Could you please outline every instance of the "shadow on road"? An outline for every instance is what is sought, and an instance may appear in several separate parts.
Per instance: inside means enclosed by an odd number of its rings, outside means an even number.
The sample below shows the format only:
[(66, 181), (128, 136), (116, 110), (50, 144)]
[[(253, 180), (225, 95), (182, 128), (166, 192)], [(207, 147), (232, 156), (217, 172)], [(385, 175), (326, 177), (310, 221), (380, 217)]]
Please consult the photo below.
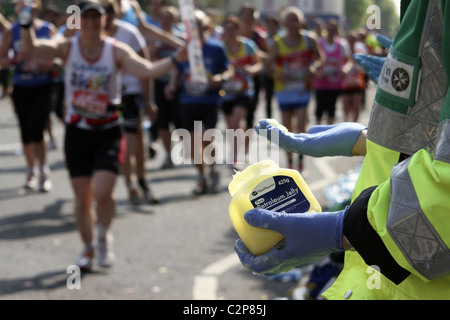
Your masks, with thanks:
[(53, 234), (57, 234), (75, 231), (76, 227), (72, 212), (69, 214), (64, 214), (63, 207), (67, 202), (71, 202), (71, 200), (65, 199), (60, 199), (49, 205), (42, 211), (33, 211), (33, 209), (25, 213), (12, 216), (4, 217), (0, 219), (0, 239), (13, 241), (16, 240), (28, 238), (36, 238)]

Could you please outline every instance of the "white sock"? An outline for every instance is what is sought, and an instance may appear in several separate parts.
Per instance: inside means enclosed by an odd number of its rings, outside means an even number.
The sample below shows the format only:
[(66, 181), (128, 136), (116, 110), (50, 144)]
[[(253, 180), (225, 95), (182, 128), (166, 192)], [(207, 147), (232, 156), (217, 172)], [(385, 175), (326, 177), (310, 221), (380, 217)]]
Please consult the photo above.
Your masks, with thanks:
[(98, 229), (98, 239), (102, 239), (105, 238), (108, 232), (108, 228), (107, 228), (104, 226), (100, 224), (99, 223), (97, 227)]
[(40, 175), (44, 175), (48, 176), (50, 172), (49, 166), (47, 165), (40, 165), (39, 167), (39, 171)]
[(35, 175), (35, 171), (33, 167), (30, 168), (29, 166), (27, 169), (27, 175), (32, 176), (30, 175)]

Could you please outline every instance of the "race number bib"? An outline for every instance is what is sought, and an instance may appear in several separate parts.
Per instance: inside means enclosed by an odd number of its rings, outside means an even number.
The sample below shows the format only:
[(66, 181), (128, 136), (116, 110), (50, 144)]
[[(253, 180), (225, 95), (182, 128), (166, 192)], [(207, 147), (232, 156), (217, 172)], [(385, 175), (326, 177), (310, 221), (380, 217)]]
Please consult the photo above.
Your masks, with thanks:
[(209, 89), (209, 85), (207, 83), (199, 82), (187, 81), (185, 84), (185, 89), (188, 94), (192, 96), (201, 96), (205, 94)]
[(247, 89), (248, 87), (247, 81), (240, 75), (239, 74), (235, 74), (232, 78), (225, 82), (222, 87), (228, 94), (235, 95), (240, 93)]
[(304, 65), (300, 63), (291, 63), (289, 66), (289, 74), (292, 81), (296, 82), (305, 80), (307, 75), (306, 69)]
[(103, 119), (108, 117), (108, 111), (109, 99), (107, 94), (101, 94), (93, 93), (85, 91), (75, 91), (73, 99), (72, 104), (75, 111), (82, 116), (91, 119)]

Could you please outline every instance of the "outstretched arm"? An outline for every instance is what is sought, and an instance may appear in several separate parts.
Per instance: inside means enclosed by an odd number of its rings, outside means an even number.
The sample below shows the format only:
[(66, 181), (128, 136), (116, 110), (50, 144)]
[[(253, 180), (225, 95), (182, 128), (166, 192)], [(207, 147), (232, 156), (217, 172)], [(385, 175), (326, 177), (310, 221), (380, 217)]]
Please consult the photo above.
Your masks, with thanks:
[[(25, 14), (25, 5), (22, 3), (18, 3), (17, 9), (18, 15), (18, 19), (21, 26), (21, 38), (25, 52), (32, 54), (38, 57), (50, 59), (57, 58), (64, 58), (65, 54), (64, 54), (67, 47), (67, 39), (37, 39), (33, 25), (33, 15), (29, 14), (30, 15)], [(54, 32), (56, 30), (51, 30)]]
[(167, 73), (172, 70), (175, 64), (181, 63), (187, 60), (187, 55), (186, 48), (181, 48), (172, 56), (153, 62), (150, 61), (140, 56), (129, 46), (121, 42), (116, 42), (116, 56), (118, 65), (127, 72), (141, 79), (150, 78), (154, 79)]
[(21, 38), (24, 47), (24, 51), (34, 55), (38, 57), (51, 59), (55, 58), (59, 58), (63, 59), (65, 55), (65, 51), (67, 47), (67, 38), (55, 39), (40, 39), (36, 38), (35, 32), (33, 27), (29, 28), (21, 28)]
[(277, 144), (286, 151), (293, 152), (315, 157), (336, 156), (364, 156), (366, 153), (366, 127), (360, 124), (352, 122), (346, 122), (333, 125), (318, 125), (311, 127), (307, 133), (291, 133), (282, 125), (273, 119), (262, 119), (255, 127), (256, 132), (260, 135), (264, 136), (273, 143)]

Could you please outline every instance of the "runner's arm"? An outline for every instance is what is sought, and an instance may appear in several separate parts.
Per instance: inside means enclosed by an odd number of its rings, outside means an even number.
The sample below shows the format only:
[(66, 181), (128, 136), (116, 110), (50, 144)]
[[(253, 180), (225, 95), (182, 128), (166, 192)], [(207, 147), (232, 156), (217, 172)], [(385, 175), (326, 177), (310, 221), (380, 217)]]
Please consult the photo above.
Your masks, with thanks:
[(28, 28), (21, 28), (21, 37), (24, 49), (24, 51), (34, 55), (38, 57), (51, 59), (54, 58), (59, 58), (64, 59), (68, 41), (64, 38), (58, 39), (40, 39), (36, 38), (35, 32), (33, 27)]
[(116, 54), (118, 66), (127, 72), (141, 79), (146, 78), (150, 78), (154, 79), (167, 73), (175, 66), (174, 58), (177, 64), (187, 60), (186, 48), (180, 49), (171, 57), (169, 57), (153, 62), (150, 61), (141, 57), (129, 46), (121, 42), (116, 42)]

